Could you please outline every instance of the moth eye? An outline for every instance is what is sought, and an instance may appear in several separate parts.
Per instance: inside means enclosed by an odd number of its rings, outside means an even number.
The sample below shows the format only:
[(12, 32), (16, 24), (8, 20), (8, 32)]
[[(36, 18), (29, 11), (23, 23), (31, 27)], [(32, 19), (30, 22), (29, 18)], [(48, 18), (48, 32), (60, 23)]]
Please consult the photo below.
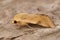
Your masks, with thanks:
[(14, 23), (17, 23), (16, 19), (15, 21), (14, 19)]

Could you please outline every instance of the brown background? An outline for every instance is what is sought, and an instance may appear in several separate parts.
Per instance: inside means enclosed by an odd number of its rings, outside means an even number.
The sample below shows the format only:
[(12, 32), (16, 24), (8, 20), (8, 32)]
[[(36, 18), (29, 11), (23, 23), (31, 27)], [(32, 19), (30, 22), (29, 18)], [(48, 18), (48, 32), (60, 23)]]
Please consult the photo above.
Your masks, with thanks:
[[(0, 0), (0, 40), (60, 40), (60, 0)], [(31, 32), (29, 28), (25, 27), (24, 27), (20, 29), (19, 30), (18, 26), (16, 26), (10, 23), (9, 22), (15, 14), (20, 13), (24, 13), (22, 12), (27, 13), (34, 13), (45, 14), (51, 17), (54, 22), (56, 26), (55, 28), (46, 28), (36, 27), (36, 26), (32, 28), (36, 29), (32, 31)]]

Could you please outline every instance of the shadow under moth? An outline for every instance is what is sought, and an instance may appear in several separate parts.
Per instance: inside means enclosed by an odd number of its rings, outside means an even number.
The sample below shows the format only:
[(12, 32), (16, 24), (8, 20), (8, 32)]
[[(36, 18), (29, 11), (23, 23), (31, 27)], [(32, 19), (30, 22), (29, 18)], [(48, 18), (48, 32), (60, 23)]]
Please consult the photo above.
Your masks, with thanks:
[(13, 23), (20, 26), (21, 27), (26, 25), (30, 26), (27, 24), (31, 23), (29, 24), (35, 24), (40, 25), (44, 27), (51, 27), (51, 28), (55, 27), (55, 26), (52, 20), (48, 15), (42, 14), (35, 14), (23, 13), (18, 13), (20, 14), (16, 14), (11, 21)]

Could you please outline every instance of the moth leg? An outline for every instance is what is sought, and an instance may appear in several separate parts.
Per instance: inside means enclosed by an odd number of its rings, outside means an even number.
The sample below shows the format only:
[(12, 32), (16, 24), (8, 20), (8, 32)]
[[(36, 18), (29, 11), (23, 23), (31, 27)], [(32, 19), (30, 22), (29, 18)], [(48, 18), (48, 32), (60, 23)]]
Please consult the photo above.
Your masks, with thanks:
[(27, 24), (25, 25), (28, 26), (29, 28), (33, 28)]
[(35, 29), (27, 24), (26, 24), (30, 29), (28, 30), (34, 31)]

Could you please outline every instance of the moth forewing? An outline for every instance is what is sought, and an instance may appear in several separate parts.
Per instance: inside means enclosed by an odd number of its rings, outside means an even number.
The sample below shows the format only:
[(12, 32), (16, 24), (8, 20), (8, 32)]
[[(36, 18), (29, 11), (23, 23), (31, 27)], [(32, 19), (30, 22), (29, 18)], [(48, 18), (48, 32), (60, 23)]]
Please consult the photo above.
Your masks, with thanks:
[(40, 15), (40, 17), (42, 20), (41, 19), (41, 24), (39, 23), (41, 25), (45, 27), (55, 27), (55, 26), (51, 18), (47, 15)]
[(45, 19), (46, 21), (44, 22), (47, 22), (48, 26), (51, 27), (55, 27), (55, 25), (51, 18), (48, 16), (46, 16)]

